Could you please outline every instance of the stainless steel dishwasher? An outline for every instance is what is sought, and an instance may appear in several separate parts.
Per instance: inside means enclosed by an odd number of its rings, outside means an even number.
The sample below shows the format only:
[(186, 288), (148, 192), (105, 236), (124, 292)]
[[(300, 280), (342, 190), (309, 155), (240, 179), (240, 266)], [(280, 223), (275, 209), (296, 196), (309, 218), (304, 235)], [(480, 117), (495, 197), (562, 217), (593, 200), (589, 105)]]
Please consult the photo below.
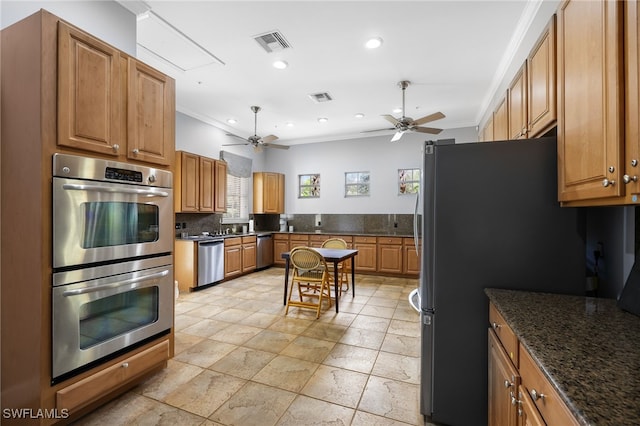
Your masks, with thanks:
[(212, 240), (207, 240), (199, 241), (198, 246), (198, 276), (197, 285), (201, 286), (217, 282), (223, 280), (224, 276), (224, 239), (214, 239)]
[(271, 266), (273, 263), (273, 247), (272, 234), (257, 234), (257, 258), (256, 269), (259, 270)]

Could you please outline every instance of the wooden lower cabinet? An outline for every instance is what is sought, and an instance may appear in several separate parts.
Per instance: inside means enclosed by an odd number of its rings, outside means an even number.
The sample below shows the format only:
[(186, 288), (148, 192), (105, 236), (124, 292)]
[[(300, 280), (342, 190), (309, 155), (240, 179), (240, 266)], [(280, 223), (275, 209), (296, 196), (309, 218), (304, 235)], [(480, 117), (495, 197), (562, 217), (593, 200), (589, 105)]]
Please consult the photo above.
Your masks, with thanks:
[(488, 425), (493, 426), (529, 426), (552, 425), (575, 426), (579, 424), (548, 379), (509, 326), (491, 302), (489, 309), (490, 325), (488, 343)]
[(417, 252), (416, 249), (415, 243), (413, 238), (403, 238), (403, 264), (402, 273), (408, 275), (413, 275), (417, 276), (420, 274), (421, 262), (421, 246), (422, 242), (420, 238), (418, 241)]
[(165, 340), (136, 354), (79, 381), (57, 391), (56, 396), (56, 408), (60, 410), (67, 409), (71, 414), (107, 394), (159, 366), (165, 365), (169, 357), (169, 341)]
[(377, 272), (377, 239), (373, 236), (354, 236), (353, 248), (359, 251), (356, 257), (355, 255), (355, 272)]
[(242, 237), (234, 237), (224, 239), (224, 278), (226, 279), (238, 275), (242, 273)]
[(250, 272), (256, 269), (257, 255), (257, 236), (242, 236), (242, 273)]
[(281, 266), (285, 266), (285, 261), (282, 257), (282, 253), (285, 253), (289, 251), (289, 235), (284, 233), (274, 233), (273, 236), (273, 241), (274, 247), (273, 251), (274, 255), (274, 265)]
[(402, 274), (403, 259), (402, 238), (400, 237), (377, 237), (377, 260), (378, 264), (377, 271), (381, 272), (398, 274)]

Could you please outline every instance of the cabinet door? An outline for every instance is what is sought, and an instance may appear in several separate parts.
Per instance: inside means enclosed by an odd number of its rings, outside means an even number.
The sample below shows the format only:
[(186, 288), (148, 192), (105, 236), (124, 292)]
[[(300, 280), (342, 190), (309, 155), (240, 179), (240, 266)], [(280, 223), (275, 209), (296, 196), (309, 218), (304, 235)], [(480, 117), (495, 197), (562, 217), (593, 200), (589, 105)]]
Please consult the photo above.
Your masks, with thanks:
[(527, 97), (528, 137), (533, 138), (541, 135), (553, 126), (557, 120), (556, 97), (556, 19), (554, 14), (542, 35), (527, 58), (527, 82), (528, 86)]
[(488, 334), (488, 396), (489, 400), (488, 409), (488, 425), (512, 426), (516, 426), (516, 406), (512, 404), (512, 397), (516, 397), (517, 390), (520, 383), (520, 379), (517, 371), (510, 361), (499, 342), (493, 330), (489, 329)]
[(200, 184), (199, 177), (200, 157), (186, 152), (182, 152), (180, 157), (181, 161), (180, 174), (180, 189), (181, 193), (180, 200), (176, 199), (176, 204), (180, 201), (180, 211), (185, 212), (195, 212), (199, 211), (199, 188)]
[(560, 201), (582, 200), (620, 196), (625, 191), (622, 182), (623, 129), (622, 90), (623, 79), (622, 70), (622, 3), (614, 1), (590, 1), (566, 0), (558, 10), (558, 122), (558, 180)]
[(215, 188), (214, 184), (215, 174), (215, 168), (214, 164), (215, 160), (204, 157), (199, 157), (199, 212), (214, 212), (214, 204), (215, 196), (214, 192)]
[(276, 214), (277, 213), (281, 214), (285, 213), (285, 178), (284, 174), (278, 174), (277, 177), (278, 185), (277, 208)]
[(215, 160), (214, 168), (215, 179), (214, 202), (214, 212), (226, 212), (227, 181), (227, 163), (223, 161)]
[(512, 82), (508, 90), (508, 104), (509, 117), (508, 121), (509, 125), (509, 139), (522, 139), (527, 138), (527, 64), (525, 62)]
[[(636, 194), (640, 192), (640, 174), (639, 170), (640, 152), (640, 53), (640, 10), (637, 1), (629, 1), (625, 3), (625, 24), (626, 74), (625, 119), (626, 142), (625, 147), (625, 158), (623, 170), (623, 180), (627, 194)], [(630, 202), (637, 202), (634, 195)]]
[(175, 149), (175, 81), (171, 78), (148, 66), (130, 57), (128, 63), (129, 82), (128, 87), (128, 119), (127, 158), (162, 165), (172, 165)]
[(413, 275), (419, 275), (420, 271), (421, 242), (419, 242), (418, 251), (417, 253), (413, 240), (409, 238), (405, 238), (403, 248), (404, 251), (403, 256), (403, 273)]
[(493, 115), (492, 115), (484, 126), (482, 134), (482, 141), (486, 142), (495, 140), (494, 139), (494, 122)]
[(356, 272), (362, 271), (375, 272), (377, 269), (377, 255), (376, 244), (368, 243), (362, 243), (354, 242), (354, 248), (359, 251), (356, 257), (355, 255), (355, 264)]
[(239, 245), (225, 246), (225, 253), (224, 262), (225, 278), (232, 276), (239, 275), (242, 271), (242, 244), (237, 244)]
[(517, 426), (547, 426), (534, 404), (530, 396), (522, 386), (518, 386), (518, 393)]
[(255, 242), (251, 243), (243, 243), (242, 249), (242, 272), (248, 272), (254, 270), (256, 267), (256, 259), (257, 252), (256, 243)]
[(279, 213), (279, 189), (278, 174), (274, 173), (265, 173), (264, 180), (265, 178), (264, 187), (264, 213)]
[(121, 106), (120, 55), (118, 50), (62, 22), (58, 22), (58, 145), (65, 146), (117, 157), (124, 148), (122, 137), (122, 126), (124, 110)]
[(377, 249), (378, 271), (397, 274), (402, 274), (402, 239), (395, 237), (379, 237)]
[(500, 102), (494, 113), (493, 141), (494, 140), (498, 141), (503, 140), (507, 140), (509, 137), (508, 111), (507, 98), (506, 93), (505, 96)]
[[(274, 264), (278, 265), (283, 266), (285, 265), (285, 261), (282, 257), (282, 253), (289, 252), (289, 236), (282, 234), (275, 234), (273, 242), (274, 246), (274, 251), (273, 249), (274, 257)], [(279, 236), (284, 238), (278, 238)]]

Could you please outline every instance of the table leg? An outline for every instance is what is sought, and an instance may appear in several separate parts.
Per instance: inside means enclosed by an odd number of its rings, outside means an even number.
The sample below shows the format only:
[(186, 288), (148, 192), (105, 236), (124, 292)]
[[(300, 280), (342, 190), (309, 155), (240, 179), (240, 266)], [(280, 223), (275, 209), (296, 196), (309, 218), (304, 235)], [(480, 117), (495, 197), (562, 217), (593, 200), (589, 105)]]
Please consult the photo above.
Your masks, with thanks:
[(355, 297), (355, 263), (352, 257), (351, 268), (351, 278), (352, 278), (351, 282), (352, 292), (352, 297)]
[(337, 314), (339, 311), (338, 303), (339, 295), (339, 287), (338, 266), (338, 262), (334, 260), (334, 282), (335, 302), (335, 309)]
[(285, 270), (284, 289), (284, 305), (288, 304), (287, 303), (287, 296), (288, 284), (289, 264), (289, 258), (285, 258)]

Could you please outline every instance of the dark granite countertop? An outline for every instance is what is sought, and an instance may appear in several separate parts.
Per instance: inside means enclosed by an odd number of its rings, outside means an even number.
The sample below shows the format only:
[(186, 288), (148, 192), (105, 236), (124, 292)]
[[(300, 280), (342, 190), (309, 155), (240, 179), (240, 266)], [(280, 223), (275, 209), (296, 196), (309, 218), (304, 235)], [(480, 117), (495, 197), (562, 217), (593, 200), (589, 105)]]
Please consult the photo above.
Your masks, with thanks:
[(413, 238), (412, 233), (411, 235), (403, 233), (396, 233), (374, 232), (346, 232), (340, 231), (334, 232), (326, 231), (328, 232), (300, 231), (289, 232), (287, 231), (273, 231), (274, 234), (297, 234), (320, 235), (333, 235), (338, 236), (342, 235), (347, 236), (371, 236), (390, 237), (394, 237)]
[(585, 425), (640, 425), (640, 317), (625, 312), (618, 308), (615, 300), (509, 290), (487, 289), (484, 291), (500, 312), (558, 392), (579, 422)]

